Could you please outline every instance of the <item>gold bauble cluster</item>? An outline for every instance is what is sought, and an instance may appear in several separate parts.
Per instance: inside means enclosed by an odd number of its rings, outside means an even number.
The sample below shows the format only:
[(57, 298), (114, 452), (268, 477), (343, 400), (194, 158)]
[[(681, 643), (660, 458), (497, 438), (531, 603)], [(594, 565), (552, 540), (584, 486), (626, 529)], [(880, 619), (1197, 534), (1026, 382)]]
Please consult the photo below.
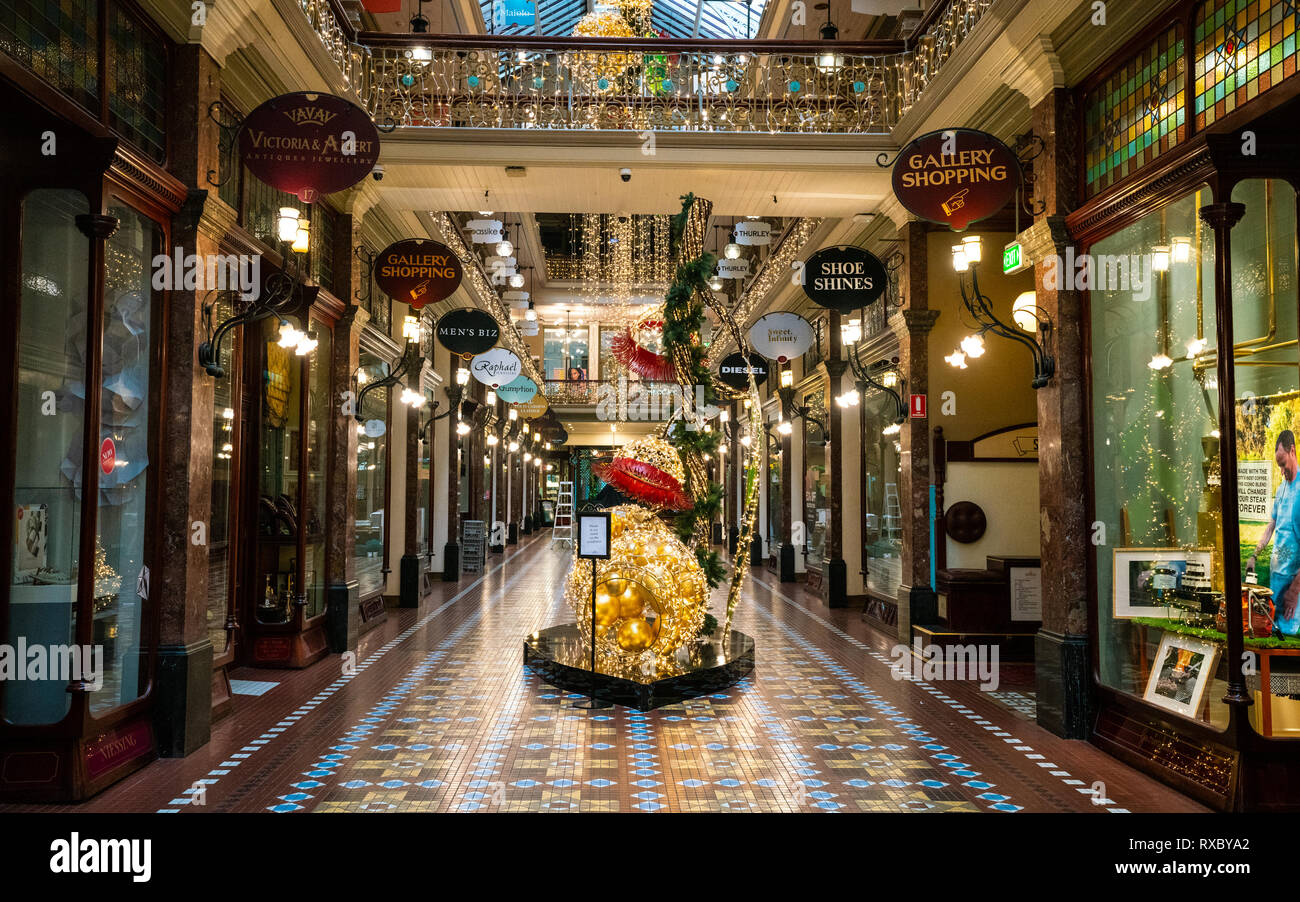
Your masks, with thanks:
[[(658, 678), (676, 672), (675, 654), (695, 637), (703, 623), (708, 597), (706, 578), (693, 552), (653, 513), (635, 504), (611, 508), (611, 558), (595, 562), (595, 620), (598, 667), (601, 671), (642, 679), (648, 676)], [(590, 561), (576, 558), (566, 586), (565, 598), (573, 612), (588, 648), (592, 640), (592, 569)]]
[(678, 482), (679, 486), (685, 486), (685, 473), (680, 454), (672, 445), (663, 438), (652, 436), (647, 436), (628, 443), (619, 450), (615, 457), (629, 458), (649, 464), (669, 475)]

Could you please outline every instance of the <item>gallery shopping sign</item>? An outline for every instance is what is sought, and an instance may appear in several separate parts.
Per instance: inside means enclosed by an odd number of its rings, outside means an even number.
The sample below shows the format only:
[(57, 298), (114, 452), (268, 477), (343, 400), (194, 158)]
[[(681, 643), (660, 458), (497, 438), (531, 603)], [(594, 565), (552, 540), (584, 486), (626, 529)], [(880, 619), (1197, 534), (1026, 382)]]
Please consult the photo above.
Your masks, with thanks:
[(892, 189), (904, 208), (924, 220), (949, 226), (956, 231), (963, 231), (968, 225), (998, 213), (1016, 193), (1020, 174), (1019, 160), (1013, 151), (997, 138), (985, 132), (962, 127), (931, 132), (916, 138), (902, 149), (895, 161), (892, 174)]
[(463, 268), (453, 251), (443, 244), (427, 239), (406, 239), (392, 244), (375, 258), (373, 269), (376, 284), (394, 300), (408, 304), (415, 310), (449, 297), (460, 284), (463, 276)]
[(243, 122), (239, 138), (240, 158), (254, 176), (271, 187), (298, 196), (304, 203), (314, 203), (320, 195), (335, 193), (355, 185), (370, 173), (378, 159), (380, 143), (379, 134), (369, 115), (359, 107), (340, 97), (324, 93), (296, 92), (278, 96), (258, 106)]

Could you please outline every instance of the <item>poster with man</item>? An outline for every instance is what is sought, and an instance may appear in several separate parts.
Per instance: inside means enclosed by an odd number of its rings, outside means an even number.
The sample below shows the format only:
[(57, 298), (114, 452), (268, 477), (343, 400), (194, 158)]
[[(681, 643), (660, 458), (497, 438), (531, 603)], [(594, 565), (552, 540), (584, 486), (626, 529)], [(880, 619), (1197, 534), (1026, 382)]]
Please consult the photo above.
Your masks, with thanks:
[(1253, 398), (1238, 405), (1238, 471), (1241, 500), (1238, 512), (1244, 573), (1254, 573), (1260, 583), (1272, 590), (1278, 630), (1287, 637), (1300, 634), (1300, 521), (1300, 504), (1296, 503), (1300, 488), (1296, 432), (1300, 427), (1300, 396), (1290, 394), (1266, 398)]

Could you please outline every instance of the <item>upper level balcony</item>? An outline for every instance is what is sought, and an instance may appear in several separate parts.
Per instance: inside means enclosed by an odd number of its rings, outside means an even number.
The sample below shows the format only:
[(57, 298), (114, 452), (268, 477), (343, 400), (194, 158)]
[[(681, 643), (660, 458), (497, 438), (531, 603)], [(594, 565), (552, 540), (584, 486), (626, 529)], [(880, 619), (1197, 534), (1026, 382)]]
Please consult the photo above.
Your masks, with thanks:
[(825, 41), (605, 38), (536, 36), (396, 34), (354, 31), (333, 0), (298, 0), (298, 5), (354, 97), (382, 128), (459, 128), (660, 131), (787, 134), (888, 134), (973, 29), (994, 0), (954, 0), (908, 40), (855, 42)]

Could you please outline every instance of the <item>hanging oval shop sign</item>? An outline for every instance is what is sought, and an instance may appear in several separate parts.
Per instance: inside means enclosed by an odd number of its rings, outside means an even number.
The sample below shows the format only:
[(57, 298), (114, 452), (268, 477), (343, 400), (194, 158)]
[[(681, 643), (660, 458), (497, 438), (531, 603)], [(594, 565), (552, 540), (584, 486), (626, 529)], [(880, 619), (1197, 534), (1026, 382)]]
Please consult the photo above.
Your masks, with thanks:
[(531, 399), (519, 405), (520, 415), (529, 420), (542, 416), (548, 410), (548, 402), (543, 394), (537, 393)]
[(724, 258), (718, 261), (717, 268), (717, 274), (720, 278), (729, 279), (744, 279), (750, 275), (749, 266), (749, 261), (743, 258), (733, 260)]
[(748, 331), (750, 345), (762, 356), (782, 363), (800, 356), (811, 347), (813, 339), (813, 329), (806, 320), (794, 313), (770, 313), (758, 319)]
[(733, 230), (736, 244), (754, 246), (771, 244), (771, 224), (764, 221), (747, 220), (736, 223)]
[(494, 348), (474, 357), (471, 362), (470, 369), (473, 376), (494, 390), (498, 390), (503, 386), (508, 385), (520, 375), (522, 364), (520, 358), (505, 348)]
[(530, 401), (537, 393), (538, 387), (532, 380), (524, 376), (519, 376), (511, 382), (497, 389), (497, 394), (500, 399), (511, 404), (520, 404)]
[(468, 222), (466, 226), (470, 234), (471, 242), (475, 244), (494, 243), (502, 240), (503, 222), (498, 220), (484, 219), (475, 219)]
[(260, 105), (245, 119), (240, 132), (240, 158), (258, 179), (274, 188), (297, 196), (306, 203), (315, 202), (319, 195), (334, 193), (353, 186), (371, 173), (378, 158), (380, 141), (378, 131), (366, 111), (342, 98), (324, 93), (296, 92), (278, 96)]
[(862, 248), (847, 246), (837, 246), (819, 250), (808, 258), (803, 269), (803, 289), (811, 301), (824, 308), (846, 312), (871, 305), (882, 295), (887, 285), (887, 274), (883, 263), (875, 256)]
[(749, 385), (749, 376), (753, 375), (756, 386), (762, 386), (768, 378), (769, 368), (766, 360), (757, 354), (746, 355), (736, 352), (724, 358), (719, 365), (719, 378), (725, 384), (737, 390), (746, 390)]
[(894, 164), (892, 175), (893, 191), (903, 207), (924, 220), (947, 225), (957, 232), (1000, 211), (1014, 195), (1019, 183), (1020, 167), (1016, 154), (996, 137), (976, 129), (953, 128), (929, 133), (916, 138), (901, 150)]
[(440, 344), (452, 353), (464, 356), (470, 356), (483, 353), (496, 345), (500, 336), (500, 327), (496, 320), (484, 311), (468, 308), (450, 311), (438, 320), (435, 330), (436, 337)]
[(376, 284), (394, 300), (405, 303), (417, 310), (428, 304), (444, 300), (452, 294), (460, 284), (463, 276), (463, 266), (449, 247), (428, 239), (406, 239), (392, 244), (374, 259), (374, 273)]

